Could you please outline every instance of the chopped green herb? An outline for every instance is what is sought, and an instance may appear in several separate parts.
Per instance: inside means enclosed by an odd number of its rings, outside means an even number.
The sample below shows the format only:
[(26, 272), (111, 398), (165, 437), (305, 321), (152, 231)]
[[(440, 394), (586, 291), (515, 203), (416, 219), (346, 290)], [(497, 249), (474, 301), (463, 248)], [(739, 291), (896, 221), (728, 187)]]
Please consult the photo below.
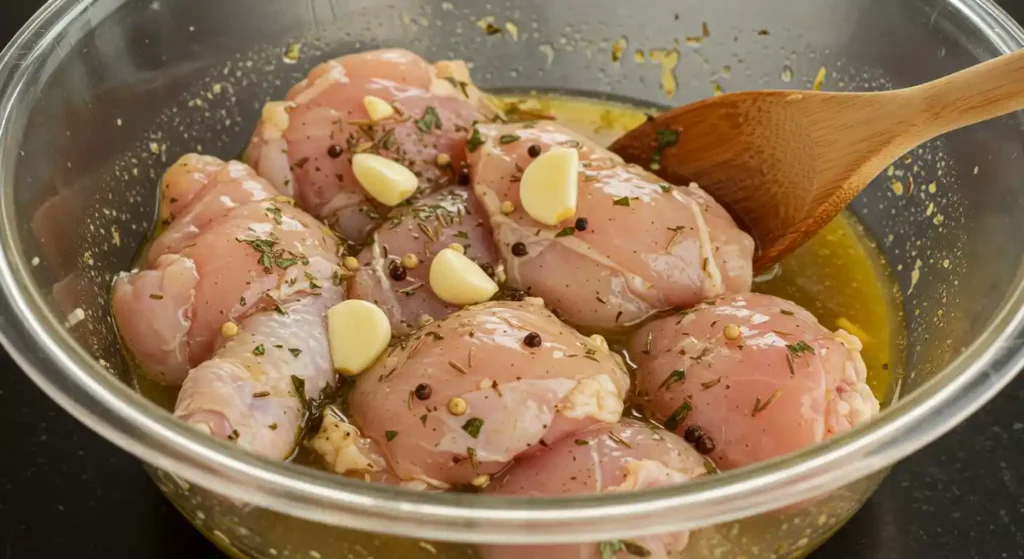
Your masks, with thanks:
[(288, 350), (293, 356), (293, 357), (297, 358), (301, 355), (302, 351), (301, 349), (297, 348), (289, 348)]
[(646, 558), (652, 556), (652, 552), (644, 546), (635, 542), (628, 540), (607, 540), (599, 543), (600, 559), (614, 559), (618, 553), (624, 552), (633, 557)]
[(520, 136), (513, 134), (506, 134), (499, 137), (499, 143), (503, 145), (513, 143), (520, 140), (521, 138)]
[(627, 448), (633, 448), (630, 444), (620, 437), (614, 433), (609, 433), (608, 436), (614, 442)]
[(675, 431), (687, 418), (689, 414), (692, 410), (692, 406), (689, 400), (686, 400), (667, 418), (664, 424), (665, 428), (671, 431)]
[(659, 389), (669, 390), (674, 384), (686, 381), (686, 372), (682, 368), (671, 372), (669, 376), (659, 385)]
[(438, 114), (435, 108), (429, 105), (425, 110), (422, 118), (415, 121), (416, 126), (421, 132), (428, 133), (435, 129), (440, 130), (442, 127), (442, 123)]
[(309, 400), (306, 396), (305, 379), (295, 375), (291, 375), (291, 382), (296, 396), (302, 404), (307, 413), (311, 411), (311, 405)]
[(281, 225), (283, 222), (283, 218), (281, 209), (273, 205), (271, 205), (265, 208), (267, 214), (271, 216), (276, 224)]
[(239, 302), (240, 306), (247, 306), (247, 302), (245, 297), (243, 296), (241, 296)]
[(576, 230), (574, 226), (569, 226), (563, 228), (555, 234), (555, 238), (570, 236), (574, 235)]
[(484, 425), (484, 420), (479, 418), (474, 417), (469, 419), (463, 424), (462, 429), (468, 434), (475, 439), (478, 438), (481, 429)]
[(656, 170), (660, 168), (663, 150), (669, 147), (676, 145), (679, 141), (680, 135), (679, 131), (668, 129), (660, 129), (656, 131), (657, 145), (653, 152), (650, 164), (650, 168)]
[(276, 422), (269, 425), (268, 428), (273, 431), (273, 430), (277, 430), (278, 426), (278, 425)]
[(706, 390), (711, 388), (717, 385), (722, 381), (721, 377), (705, 382), (701, 383), (702, 388)]
[(794, 314), (792, 311), (785, 309), (780, 309), (780, 313), (787, 316), (794, 316)]
[(160, 300), (164, 299), (164, 296), (160, 294), (154, 293), (153, 293), (149, 295), (149, 298), (155, 300)]
[(475, 152), (484, 142), (479, 131), (479, 129), (474, 127), (472, 132), (467, 142), (467, 148), (470, 153)]
[(258, 344), (252, 351), (253, 354), (257, 356), (261, 356), (265, 354), (265, 348), (263, 344)]
[(671, 191), (671, 185), (663, 183), (662, 184), (658, 184), (663, 193), (667, 193)]
[(574, 443), (578, 446), (586, 446), (590, 444), (589, 441), (582, 439), (575, 439)]
[(804, 341), (799, 341), (793, 344), (787, 344), (786, 347), (793, 356), (798, 355), (802, 353), (808, 353), (813, 354), (814, 350), (811, 346)]
[(781, 394), (781, 389), (776, 389), (768, 399), (763, 404), (759, 397), (755, 399), (755, 401), (751, 416), (755, 417), (769, 407)]
[(428, 415), (426, 414), (424, 414), (420, 416), (421, 425), (422, 424), (425, 428), (425, 425), (427, 421)]
[(469, 83), (458, 80), (453, 77), (445, 77), (444, 79), (450, 83), (454, 87), (461, 90), (462, 94), (466, 97), (469, 97), (467, 89)]
[(621, 206), (630, 207), (630, 199), (627, 195), (613, 200), (613, 205), (617, 206)]
[(391, 442), (398, 434), (398, 431), (389, 430), (385, 432), (385, 437), (387, 442)]

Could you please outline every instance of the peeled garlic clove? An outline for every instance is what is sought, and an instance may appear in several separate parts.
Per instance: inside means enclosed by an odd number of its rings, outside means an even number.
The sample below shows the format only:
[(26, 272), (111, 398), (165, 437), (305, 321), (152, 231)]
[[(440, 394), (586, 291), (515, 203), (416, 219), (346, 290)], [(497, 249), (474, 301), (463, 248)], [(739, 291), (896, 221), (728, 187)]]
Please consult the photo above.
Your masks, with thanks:
[(541, 155), (528, 165), (522, 174), (520, 185), (521, 204), (526, 213), (538, 222), (550, 226), (554, 226), (575, 215), (577, 207), (578, 189), (579, 155), (575, 149), (555, 148)]
[(429, 283), (432, 290), (439, 298), (448, 303), (462, 306), (480, 303), (487, 301), (498, 291), (498, 285), (474, 262), (459, 252), (450, 248), (446, 248), (440, 251), (434, 258), (431, 264), (429, 274)]
[(356, 376), (370, 367), (388, 346), (392, 334), (389, 320), (383, 310), (371, 303), (359, 300), (346, 300), (332, 307), (328, 312), (328, 334), (330, 351), (334, 369), (341, 374), (347, 376)]
[(370, 119), (375, 122), (389, 118), (395, 115), (395, 109), (391, 104), (376, 96), (368, 95), (363, 98), (363, 103)]
[(356, 179), (368, 194), (378, 201), (388, 206), (395, 206), (409, 198), (416, 190), (418, 186), (418, 179), (412, 171), (398, 163), (378, 155), (369, 153), (359, 153), (352, 157), (352, 166)]

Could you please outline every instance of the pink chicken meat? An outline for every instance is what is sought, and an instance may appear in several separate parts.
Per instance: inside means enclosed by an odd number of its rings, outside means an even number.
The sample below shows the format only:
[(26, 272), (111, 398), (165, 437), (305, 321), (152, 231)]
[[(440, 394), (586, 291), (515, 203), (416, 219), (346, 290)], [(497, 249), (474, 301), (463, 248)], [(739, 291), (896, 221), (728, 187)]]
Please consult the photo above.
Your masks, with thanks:
[(866, 383), (866, 367), (860, 355), (861, 343), (856, 337), (840, 329), (834, 333), (823, 327), (810, 313), (791, 302), (766, 294), (733, 295), (651, 322), (633, 335), (628, 351), (638, 367), (637, 398), (653, 417), (678, 434), (695, 425), (714, 442), (711, 456), (721, 469), (733, 469), (802, 449), (865, 421), (879, 413), (879, 403)]
[[(489, 216), (497, 246), (506, 264), (509, 284), (544, 299), (572, 324), (604, 330), (620, 329), (637, 323), (661, 309), (690, 306), (710, 297), (750, 290), (753, 240), (739, 229), (723, 208), (693, 184), (682, 187), (669, 185), (639, 167), (627, 165), (617, 156), (558, 124), (544, 122), (521, 124), (477, 124), (468, 142), (473, 188)], [(523, 210), (519, 195), (519, 179), (535, 157), (557, 146), (578, 149), (580, 157), (578, 206), (575, 217), (550, 228), (538, 223)], [(503, 213), (500, 206), (507, 201), (515, 206), (513, 213)], [(576, 217), (586, 219), (582, 227), (577, 226)]]
[[(316, 66), (305, 80), (291, 88), (284, 101), (269, 103), (246, 151), (246, 161), (281, 192), (295, 197), (299, 206), (336, 227), (348, 241), (362, 242), (389, 209), (369, 199), (353, 174), (351, 162), (355, 153), (376, 153), (405, 165), (419, 177), (421, 193), (456, 182), (465, 157), (465, 143), (470, 125), (490, 113), (486, 99), (472, 84), (465, 64), (458, 61), (444, 61), (431, 65), (413, 53), (398, 49), (383, 49), (344, 56)], [(373, 96), (394, 106), (395, 116), (372, 122), (363, 98)]]
[[(640, 490), (682, 483), (706, 473), (712, 466), (684, 440), (669, 432), (635, 420), (625, 419), (614, 425), (598, 425), (564, 439), (546, 450), (518, 460), (505, 472), (496, 477), (486, 489), (487, 493), (504, 496), (564, 496)], [(665, 559), (678, 556), (688, 543), (688, 532), (578, 545), (522, 546), (489, 546), (481, 549), (484, 559), (594, 559), (638, 557)]]
[[(373, 236), (372, 241), (359, 255), (360, 268), (349, 283), (348, 298), (372, 301), (389, 315), (394, 334), (403, 335), (431, 320), (442, 318), (460, 308), (444, 302), (433, 293), (429, 284), (430, 258), (454, 242), (464, 246), (465, 254), (493, 276), (499, 269), (489, 226), (482, 209), (471, 192), (464, 188), (452, 187), (419, 200), (413, 205), (397, 209)], [(416, 265), (410, 268), (403, 266), (402, 261), (408, 254), (414, 257)]]
[(293, 206), (246, 166), (193, 155), (182, 158), (165, 176), (162, 186), (164, 219), (170, 222), (163, 234), (175, 236), (170, 242), (159, 236), (145, 259), (148, 268), (117, 277), (113, 292), (113, 311), (120, 333), (145, 373), (159, 382), (183, 384), (174, 413), (209, 433), (269, 457), (284, 458), (289, 454), (306, 411), (305, 403), (335, 381), (327, 347), (324, 313), (343, 298), (337, 241), (322, 224)]
[(403, 480), (418, 480), (440, 489), (468, 483), (479, 476), (498, 472), (514, 459), (598, 423), (615, 423), (620, 419), (630, 380), (620, 357), (610, 352), (603, 340), (584, 337), (555, 318), (536, 298), (520, 302), (492, 302), (466, 308), (422, 329), (381, 357), (375, 365), (358, 378), (349, 399), (352, 419), (382, 450), (395, 473)]

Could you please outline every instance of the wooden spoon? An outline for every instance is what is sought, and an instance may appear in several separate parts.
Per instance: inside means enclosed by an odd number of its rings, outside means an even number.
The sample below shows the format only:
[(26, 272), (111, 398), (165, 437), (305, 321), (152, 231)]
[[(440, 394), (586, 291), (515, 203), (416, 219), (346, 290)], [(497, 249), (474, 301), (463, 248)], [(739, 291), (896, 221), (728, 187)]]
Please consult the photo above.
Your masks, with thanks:
[(629, 162), (639, 164), (675, 184), (695, 182), (726, 207), (756, 239), (760, 248), (754, 259), (755, 270), (764, 270), (801, 245), (831, 220), (894, 160), (919, 144), (952, 130), (1024, 108), (1024, 52), (1019, 50), (923, 85), (894, 91), (862, 93), (838, 93), (815, 91), (758, 91), (735, 93), (706, 99), (657, 116), (617, 140), (610, 148)]

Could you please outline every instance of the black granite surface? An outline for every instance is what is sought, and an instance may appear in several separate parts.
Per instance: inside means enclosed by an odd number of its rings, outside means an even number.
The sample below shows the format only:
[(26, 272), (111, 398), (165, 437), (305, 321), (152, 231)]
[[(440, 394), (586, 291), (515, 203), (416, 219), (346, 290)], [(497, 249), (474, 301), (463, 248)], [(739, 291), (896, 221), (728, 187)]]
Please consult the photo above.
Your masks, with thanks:
[[(222, 556), (169, 505), (144, 473), (137, 460), (79, 424), (41, 393), (0, 349), (0, 553), (3, 559), (70, 557), (95, 558), (198, 558)], [(1024, 375), (976, 415), (932, 445), (896, 466), (874, 497), (834, 538), (813, 555), (815, 559), (998, 558), (1024, 557)], [(4, 44), (40, 4), (40, 0), (6, 0), (0, 8), (0, 44)], [(1006, 2), (1006, 7), (1024, 17), (1024, 2)]]

